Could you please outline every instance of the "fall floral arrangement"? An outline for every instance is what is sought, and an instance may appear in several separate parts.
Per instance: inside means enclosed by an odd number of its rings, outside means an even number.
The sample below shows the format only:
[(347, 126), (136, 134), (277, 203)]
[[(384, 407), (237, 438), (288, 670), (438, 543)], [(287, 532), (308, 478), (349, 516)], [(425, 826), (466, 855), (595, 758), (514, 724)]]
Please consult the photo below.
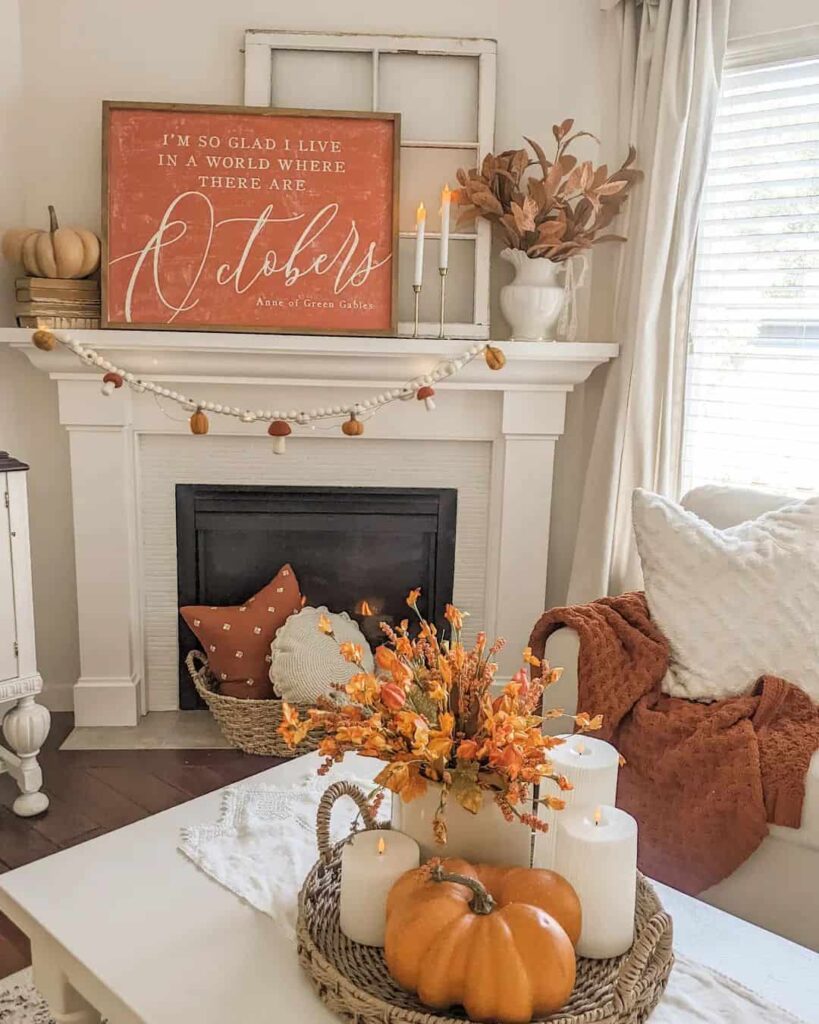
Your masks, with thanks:
[[(508, 150), (497, 155), (487, 154), (480, 169), (458, 170), (459, 224), (480, 216), (495, 224), (509, 248), (525, 251), (527, 256), (560, 263), (600, 242), (627, 240), (622, 235), (603, 232), (618, 214), (632, 186), (643, 174), (633, 166), (637, 151), (632, 145), (622, 166), (610, 175), (605, 164), (595, 168), (590, 160), (581, 162), (567, 150), (580, 137), (596, 138), (588, 131), (572, 131), (574, 120), (568, 119), (552, 127), (557, 147), (553, 160), (548, 159), (543, 148), (533, 140), (525, 138), (535, 158), (526, 149)], [(534, 167), (539, 168), (540, 176), (529, 171)]]
[[(519, 820), (535, 829), (545, 830), (545, 823), (532, 813), (532, 786), (550, 781), (558, 791), (572, 788), (567, 779), (554, 771), (548, 751), (564, 741), (542, 734), (542, 722), (564, 715), (560, 708), (539, 713), (544, 688), (557, 681), (562, 671), (541, 663), (528, 648), (523, 654), (524, 665), (496, 698), (489, 693), (498, 667), (493, 660), (505, 643), (500, 639), (488, 646), (486, 635), (480, 632), (470, 650), (462, 643), (463, 612), (448, 604), (444, 615), (451, 629), (449, 638), (439, 637), (437, 628), (418, 612), (419, 589), (407, 596), (407, 604), (419, 621), (417, 636), (410, 634), (409, 619), (394, 627), (381, 623), (388, 642), (375, 651), (377, 674), (359, 671), (337, 688), (338, 699), (324, 698), (304, 715), (285, 703), (279, 732), (292, 747), (314, 730), (323, 734), (318, 749), (325, 759), (319, 771), (324, 774), (350, 751), (387, 762), (375, 780), (407, 802), (425, 793), (429, 783), (440, 783), (440, 801), (432, 824), (437, 842), (446, 843), (446, 805), (450, 797), (472, 814), (482, 809), (485, 793), (491, 794), (507, 821)], [(357, 643), (339, 643), (340, 655), (360, 669), (363, 651)], [(571, 716), (582, 731), (600, 728), (603, 719), (583, 713)], [(538, 792), (537, 802), (561, 810), (565, 802), (557, 795)], [(335, 640), (330, 620), (323, 615), (318, 628)]]

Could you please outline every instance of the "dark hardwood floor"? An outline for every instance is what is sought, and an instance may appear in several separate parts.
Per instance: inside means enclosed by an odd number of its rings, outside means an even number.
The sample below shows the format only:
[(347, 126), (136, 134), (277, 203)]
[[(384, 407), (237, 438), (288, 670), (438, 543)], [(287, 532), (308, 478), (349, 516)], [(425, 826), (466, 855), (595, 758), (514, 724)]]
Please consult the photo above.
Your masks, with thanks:
[[(57, 749), (74, 726), (71, 713), (52, 714), (52, 728), (40, 757), (44, 778), (44, 790), (51, 798), (48, 810), (37, 818), (18, 818), (10, 808), (19, 790), (9, 775), (0, 775), (0, 872), (5, 872), (123, 826), (274, 766), (280, 759), (247, 755), (235, 750), (153, 750), (63, 751)], [(0, 913), (0, 979), (31, 963), (29, 944), (24, 934)]]

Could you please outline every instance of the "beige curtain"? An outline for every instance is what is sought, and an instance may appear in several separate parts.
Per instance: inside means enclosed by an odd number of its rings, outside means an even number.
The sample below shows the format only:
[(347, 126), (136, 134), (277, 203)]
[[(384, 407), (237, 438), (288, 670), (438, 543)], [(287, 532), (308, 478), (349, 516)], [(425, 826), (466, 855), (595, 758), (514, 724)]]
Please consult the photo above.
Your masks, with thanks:
[(636, 486), (676, 494), (679, 465), (689, 285), (701, 197), (727, 39), (729, 0), (621, 0), (607, 14), (610, 46), (620, 46), (618, 152), (624, 152), (631, 140), (638, 146), (638, 165), (646, 175), (630, 197), (623, 227), (630, 240), (622, 247), (617, 265), (612, 336), (622, 345), (619, 357), (608, 370), (584, 485), (568, 598), (570, 603), (580, 603), (640, 585), (640, 573), (632, 535), (630, 501)]

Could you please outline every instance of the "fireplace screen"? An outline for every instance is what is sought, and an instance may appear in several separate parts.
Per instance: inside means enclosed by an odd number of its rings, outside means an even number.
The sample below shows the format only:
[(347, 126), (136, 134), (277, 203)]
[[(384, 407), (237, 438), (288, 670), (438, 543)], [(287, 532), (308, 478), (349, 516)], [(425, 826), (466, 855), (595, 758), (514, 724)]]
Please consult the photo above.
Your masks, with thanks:
[[(455, 489), (188, 485), (176, 486), (177, 562), (179, 604), (238, 605), (266, 584), (284, 562), (292, 564), (308, 605), (325, 605), (333, 612), (347, 611), (358, 623), (371, 645), (380, 642), (379, 621), (395, 622), (409, 615), (404, 599), (411, 587), (422, 587), (419, 609), (442, 627), (444, 606), (452, 600), (454, 568), (457, 493)], [(184, 664), (187, 653), (199, 643), (180, 617), (179, 624), (180, 708), (199, 707), (199, 701)]]

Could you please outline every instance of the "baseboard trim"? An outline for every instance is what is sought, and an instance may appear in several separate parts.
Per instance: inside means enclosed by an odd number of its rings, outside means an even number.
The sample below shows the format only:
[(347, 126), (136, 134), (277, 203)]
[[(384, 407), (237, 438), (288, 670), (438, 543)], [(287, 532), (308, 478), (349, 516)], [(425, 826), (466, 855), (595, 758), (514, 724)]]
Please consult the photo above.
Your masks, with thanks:
[(115, 677), (111, 678), (81, 677), (73, 688), (73, 702), (76, 726), (136, 726), (139, 720), (139, 680), (135, 677)]
[(37, 702), (45, 706), (50, 712), (70, 712), (74, 710), (74, 684), (68, 683), (55, 684), (51, 683), (45, 683), (42, 692), (36, 696)]

